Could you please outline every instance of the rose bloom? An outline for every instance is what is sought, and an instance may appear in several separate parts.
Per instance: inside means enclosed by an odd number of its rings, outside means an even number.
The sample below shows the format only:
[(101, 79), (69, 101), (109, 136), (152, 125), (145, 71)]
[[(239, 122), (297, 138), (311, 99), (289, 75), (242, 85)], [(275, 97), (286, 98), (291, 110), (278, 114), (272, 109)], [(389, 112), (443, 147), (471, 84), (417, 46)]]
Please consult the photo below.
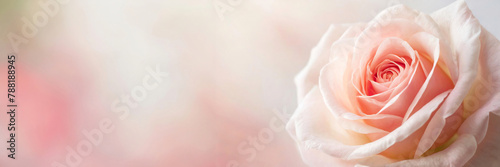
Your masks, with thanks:
[(311, 166), (462, 166), (500, 166), (500, 133), (497, 128), (500, 114), (500, 42), (482, 27), (463, 1), (458, 1), (430, 15), (399, 5), (383, 10), (372, 22), (349, 25), (332, 25), (312, 52), (310, 60), (306, 66), (296, 77), (298, 97), (298, 107), (287, 126), (288, 131), (297, 143), (304, 162)]

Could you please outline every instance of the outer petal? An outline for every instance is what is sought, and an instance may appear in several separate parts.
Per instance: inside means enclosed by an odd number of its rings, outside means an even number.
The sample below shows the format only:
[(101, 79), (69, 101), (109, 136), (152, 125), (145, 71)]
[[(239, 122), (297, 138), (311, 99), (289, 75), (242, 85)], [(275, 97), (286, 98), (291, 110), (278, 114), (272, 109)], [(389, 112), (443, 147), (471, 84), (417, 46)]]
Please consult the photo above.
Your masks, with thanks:
[(464, 123), (460, 129), (459, 133), (470, 133), (476, 136), (477, 140), (481, 141), (485, 134), (488, 120), (489, 113), (492, 112), (499, 114), (500, 112), (500, 103), (499, 105), (500, 97), (500, 42), (489, 33), (484, 30), (481, 37), (483, 45), (481, 48), (481, 55), (479, 59), (481, 73), (476, 77), (476, 81), (470, 91), (464, 102), (466, 114), (472, 114)]
[(381, 165), (391, 163), (395, 161), (379, 155), (369, 156), (364, 158), (347, 160), (340, 158), (342, 154), (351, 151), (359, 145), (368, 141), (364, 136), (345, 129), (340, 126), (337, 118), (332, 115), (325, 106), (324, 101), (317, 87), (314, 87), (309, 94), (305, 97), (304, 102), (299, 106), (287, 125), (287, 130), (297, 143), (303, 159), (306, 164), (313, 166), (352, 166), (356, 164), (371, 165)]
[(419, 144), (415, 157), (416, 158), (428, 150), (439, 137), (450, 137), (449, 131), (454, 131), (455, 127), (447, 128), (446, 131), (442, 131), (446, 124), (446, 119), (453, 115), (462, 115), (462, 113), (455, 113), (463, 111), (459, 108), (468, 92), (471, 88), (478, 70), (478, 65), (479, 49), (481, 45), (479, 38), (479, 34), (481, 33), (481, 27), (477, 21), (472, 15), (464, 1), (458, 1), (432, 14), (432, 16), (443, 31), (442, 31), (444, 39), (450, 39), (449, 45), (451, 49), (451, 54), (447, 55), (444, 55), (446, 64), (449, 68), (452, 74), (452, 78), (455, 78), (453, 72), (455, 67), (454, 64), (458, 62), (458, 72), (459, 72), (455, 87), (450, 94), (449, 98), (445, 101), (440, 109), (432, 119)]
[[(500, 42), (492, 35), (480, 26), (478, 22), (473, 16), (464, 1), (458, 1), (448, 7), (434, 13), (432, 16), (445, 32), (448, 32), (448, 37), (454, 40), (450, 41), (453, 52), (457, 55), (456, 60), (459, 66), (459, 78), (454, 92), (449, 96), (454, 98), (449, 100), (443, 104), (443, 108), (448, 108), (444, 116), (449, 116), (453, 109), (460, 105), (462, 100), (464, 105), (465, 115), (470, 115), (461, 126), (458, 133), (461, 134), (472, 134), (477, 142), (481, 144), (487, 133), (490, 113), (500, 114), (500, 50)], [(496, 157), (500, 156), (500, 151), (496, 150)], [(499, 148), (493, 146), (489, 148)]]
[(396, 143), (403, 141), (425, 124), (425, 123), (436, 109), (438, 108), (443, 101), (448, 95), (450, 91), (446, 91), (439, 95), (424, 106), (418, 111), (409, 119), (403, 124), (392, 132), (385, 136), (377, 140), (360, 146), (354, 150), (347, 157), (347, 159), (353, 159), (365, 157), (374, 155), (379, 153), (387, 149), (392, 146)]
[[(310, 148), (321, 150), (334, 157), (350, 160), (365, 158), (375, 155), (383, 151), (392, 146), (396, 143), (404, 140), (409, 136), (422, 127), (432, 114), (440, 105), (450, 92), (448, 91), (438, 96), (413, 115), (405, 124), (378, 140), (363, 144), (355, 144), (353, 139), (360, 139), (360, 136), (353, 136), (354, 133), (345, 133), (353, 131), (346, 130), (338, 123), (342, 123), (343, 117), (336, 116), (332, 118), (333, 114), (328, 114), (324, 111), (340, 110), (344, 109), (336, 104), (338, 103), (331, 103), (328, 107), (337, 106), (334, 108), (329, 108), (327, 109), (323, 101), (318, 100), (317, 95), (311, 97), (315, 97), (314, 104), (308, 104), (306, 105), (317, 108), (302, 108), (302, 104), (292, 118), (293, 123), (289, 123), (289, 130), (292, 132), (296, 132), (298, 142), (304, 142)], [(313, 111), (316, 112), (321, 111), (316, 107), (322, 107), (322, 115), (315, 115), (313, 118)], [(351, 128), (366, 128), (362, 126), (354, 126), (354, 123)], [(309, 102), (313, 99), (307, 99), (303, 102)], [(346, 144), (348, 141), (355, 145)], [(344, 135), (344, 139), (340, 137)], [(352, 138), (352, 139), (345, 138), (347, 137)], [(329, 130), (326, 128), (332, 128)]]
[(471, 88), (474, 81), (477, 75), (478, 69), (478, 60), (480, 53), (481, 43), (480, 39), (481, 27), (478, 21), (472, 14), (463, 0), (460, 0), (432, 14), (432, 16), (440, 27), (444, 37), (450, 39), (451, 56), (455, 56), (458, 63), (459, 70), (458, 80), (453, 90), (450, 94), (450, 96), (443, 105), (444, 110), (446, 110), (445, 116), (450, 116), (458, 109), (466, 95)]
[[(479, 68), (480, 74), (476, 77), (476, 81), (464, 101), (465, 115), (471, 114), (464, 122), (460, 128), (458, 134), (471, 134), (475, 136), (477, 141), (482, 144), (487, 143), (491, 144), (486, 152), (492, 153), (495, 158), (489, 159), (485, 157), (480, 157), (484, 160), (493, 161), (497, 160), (500, 155), (500, 141), (492, 142), (487, 140), (483, 141), (485, 137), (499, 134), (498, 130), (496, 132), (492, 130), (488, 131), (488, 127), (494, 127), (498, 129), (498, 126), (495, 127), (499, 122), (493, 122), (489, 117), (493, 114), (500, 115), (500, 42), (488, 32), (483, 29), (481, 37), (482, 46), (481, 47), (481, 53), (479, 59)], [(473, 159), (470, 162), (477, 161)], [(489, 134), (493, 132), (497, 134)], [(478, 152), (481, 154), (482, 150)], [(497, 121), (499, 119), (493, 119)]]
[(344, 160), (339, 158), (333, 157), (325, 153), (320, 150), (306, 148), (304, 145), (299, 145), (299, 150), (301, 154), (302, 158), (307, 165), (313, 167), (342, 167), (365, 166), (382, 166), (386, 164), (394, 163), (395, 161), (390, 159), (383, 156), (377, 155), (370, 157), (362, 159), (352, 160)]
[(287, 125), (287, 129), (290, 134), (299, 144), (299, 145), (309, 149), (317, 149), (322, 147), (337, 146), (335, 147), (330, 147), (339, 152), (339, 158), (343, 151), (344, 150), (350, 150), (357, 145), (368, 142), (368, 139), (364, 136), (345, 129), (340, 126), (337, 118), (333, 116), (325, 105), (323, 98), (317, 87), (314, 87), (311, 91), (305, 98), (303, 103), (301, 103), (290, 120)]
[[(297, 86), (298, 101), (300, 102), (304, 97), (312, 88), (313, 86), (318, 84), (318, 81), (320, 70), (324, 65), (328, 63), (330, 54), (330, 49), (331, 45), (341, 37), (351, 25), (331, 25), (324, 36), (322, 37), (320, 41), (315, 48), (311, 51), (311, 56), (309, 61), (306, 66), (295, 78), (295, 82)], [(351, 28), (356, 28), (355, 26)]]
[(415, 159), (402, 161), (391, 164), (385, 166), (388, 167), (396, 167), (419, 166), (427, 166), (432, 167), (437, 166), (435, 167), (442, 166), (452, 166), (454, 167), (463, 166), (472, 155), (470, 152), (474, 152), (476, 149), (476, 142), (474, 137), (470, 135), (462, 135), (447, 149), (437, 153), (430, 155), (431, 156)]
[(500, 166), (500, 159), (498, 158), (500, 154), (500, 127), (500, 115), (498, 115), (491, 113), (489, 120), (489, 124), (486, 136), (478, 147), (477, 151), (475, 154), (467, 164), (466, 166), (472, 166), (470, 167), (479, 166)]
[(419, 12), (402, 5), (396, 5), (383, 11), (375, 17), (372, 21), (368, 23), (367, 27), (359, 37), (356, 42), (356, 48), (353, 59), (353, 67), (357, 67), (361, 68), (365, 67), (362, 63), (366, 63), (374, 49), (378, 46), (383, 39), (390, 37), (397, 37), (407, 41), (414, 33), (425, 31), (439, 38), (441, 38), (438, 27), (429, 15)]

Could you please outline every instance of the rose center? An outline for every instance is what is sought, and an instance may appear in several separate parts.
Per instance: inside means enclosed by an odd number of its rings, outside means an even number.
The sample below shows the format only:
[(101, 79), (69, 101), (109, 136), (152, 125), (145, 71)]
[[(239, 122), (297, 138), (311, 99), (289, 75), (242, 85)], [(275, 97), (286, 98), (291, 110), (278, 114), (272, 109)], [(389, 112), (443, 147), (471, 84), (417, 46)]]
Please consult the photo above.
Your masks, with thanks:
[(405, 64), (401, 62), (396, 62), (392, 60), (385, 60), (385, 61), (377, 66), (376, 71), (373, 72), (374, 76), (373, 76), (375, 81), (381, 83), (393, 81), (400, 73), (405, 68)]

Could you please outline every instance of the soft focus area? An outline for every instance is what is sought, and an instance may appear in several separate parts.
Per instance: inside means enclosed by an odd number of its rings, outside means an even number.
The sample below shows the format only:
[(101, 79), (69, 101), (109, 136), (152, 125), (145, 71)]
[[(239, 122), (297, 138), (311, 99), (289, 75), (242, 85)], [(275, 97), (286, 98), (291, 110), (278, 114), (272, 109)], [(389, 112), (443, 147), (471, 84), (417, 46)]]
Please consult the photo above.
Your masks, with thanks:
[[(15, 160), (8, 158), (7, 151), (0, 151), (0, 166), (83, 166), (87, 167), (130, 166), (214, 167), (249, 166), (265, 167), (270, 166), (305, 167), (294, 143), (283, 127), (297, 105), (296, 93), (293, 78), (305, 65), (309, 59), (310, 51), (331, 24), (365, 22), (370, 20), (381, 10), (392, 5), (401, 3), (422, 11), (430, 13), (449, 4), (452, 0), (438, 1), (388, 1), (358, 0), (350, 1), (330, 0), (314, 1), (306, 0), (118, 0), (19, 0), (0, 2), (0, 52), (2, 56), (0, 63), (1, 96), (7, 95), (7, 54), (17, 54), (16, 65), (18, 81), (16, 96), (19, 106), (17, 114), (17, 148)], [(498, 21), (500, 1), (477, 0), (466, 2), (484, 27), (500, 39), (500, 25)], [(3, 111), (0, 115), (0, 141), (9, 140), (6, 126), (10, 119)], [(10, 40), (9, 34), (16, 34), (20, 37), (17, 45)], [(0, 105), (5, 106), (9, 101), (5, 98), (0, 98)], [(9, 146), (4, 141), (1, 150)]]

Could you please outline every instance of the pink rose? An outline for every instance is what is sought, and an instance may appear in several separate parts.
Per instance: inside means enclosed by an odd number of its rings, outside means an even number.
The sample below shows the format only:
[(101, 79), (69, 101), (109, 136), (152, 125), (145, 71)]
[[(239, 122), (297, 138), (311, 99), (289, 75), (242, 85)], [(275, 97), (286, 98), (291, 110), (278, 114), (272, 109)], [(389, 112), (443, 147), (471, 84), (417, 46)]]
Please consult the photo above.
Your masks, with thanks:
[(296, 77), (299, 106), (287, 126), (288, 131), (298, 144), (304, 162), (312, 166), (353, 166), (358, 165), (381, 166), (445, 166), (482, 165), (491, 166), (500, 165), (500, 131), (490, 128), (498, 124), (500, 113), (500, 42), (482, 27), (462, 0), (429, 15), (413, 10), (402, 5), (391, 7), (383, 11), (371, 22), (352, 25), (332, 25), (312, 52), (311, 58), (307, 65)]

